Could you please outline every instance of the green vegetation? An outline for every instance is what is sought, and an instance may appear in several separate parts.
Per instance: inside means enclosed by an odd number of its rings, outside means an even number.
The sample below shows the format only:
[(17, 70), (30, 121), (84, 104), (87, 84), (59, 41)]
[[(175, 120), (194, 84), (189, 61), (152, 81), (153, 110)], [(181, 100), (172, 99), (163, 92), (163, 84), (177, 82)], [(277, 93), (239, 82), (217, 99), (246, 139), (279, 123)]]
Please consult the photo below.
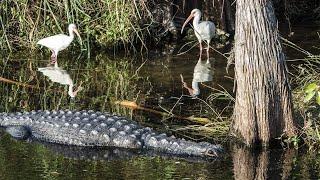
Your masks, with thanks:
[(0, 48), (12, 50), (20, 47), (34, 49), (38, 40), (51, 35), (62, 33), (67, 33), (68, 24), (73, 23), (78, 25), (83, 40), (82, 49), (90, 50), (91, 45), (110, 47), (120, 43), (123, 44), (132, 44), (136, 37), (142, 41), (141, 30), (137, 22), (143, 12), (138, 12), (143, 9), (139, 3), (135, 3), (135, 1), (121, 0), (65, 0), (61, 1), (57, 0), (41, 0), (37, 1), (23, 0), (7, 0), (0, 3)]
[(320, 130), (319, 132), (320, 124), (320, 94), (319, 90), (320, 78), (320, 73), (319, 68), (320, 60), (318, 56), (310, 55), (304, 60), (304, 62), (294, 67), (295, 75), (292, 82), (296, 87), (293, 92), (293, 97), (295, 109), (295, 117), (298, 118), (300, 126), (299, 133), (299, 139), (303, 141), (310, 149), (316, 149), (320, 148), (319, 144), (320, 142)]

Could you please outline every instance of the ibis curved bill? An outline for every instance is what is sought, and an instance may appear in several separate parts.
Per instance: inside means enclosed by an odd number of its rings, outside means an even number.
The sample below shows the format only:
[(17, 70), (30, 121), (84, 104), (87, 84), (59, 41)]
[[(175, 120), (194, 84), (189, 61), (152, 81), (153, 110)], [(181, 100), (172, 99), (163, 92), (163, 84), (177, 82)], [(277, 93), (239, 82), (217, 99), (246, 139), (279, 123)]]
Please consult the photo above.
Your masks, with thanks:
[(181, 34), (183, 32), (184, 28), (191, 19), (194, 18), (193, 21), (193, 26), (195, 34), (199, 42), (200, 46), (200, 55), (199, 59), (201, 59), (202, 51), (203, 47), (202, 46), (202, 41), (207, 41), (208, 46), (207, 51), (207, 56), (209, 59), (209, 51), (210, 43), (211, 39), (215, 36), (215, 25), (213, 22), (209, 21), (200, 21), (201, 17), (201, 11), (198, 9), (193, 9), (191, 12), (191, 13), (184, 23), (181, 30)]
[(57, 60), (57, 58), (58, 52), (65, 49), (70, 45), (74, 38), (74, 33), (81, 39), (80, 35), (75, 24), (69, 24), (68, 28), (69, 34), (69, 36), (64, 34), (60, 34), (44, 38), (38, 41), (37, 44), (44, 46), (48, 48), (52, 51), (51, 60), (51, 64), (54, 64)]

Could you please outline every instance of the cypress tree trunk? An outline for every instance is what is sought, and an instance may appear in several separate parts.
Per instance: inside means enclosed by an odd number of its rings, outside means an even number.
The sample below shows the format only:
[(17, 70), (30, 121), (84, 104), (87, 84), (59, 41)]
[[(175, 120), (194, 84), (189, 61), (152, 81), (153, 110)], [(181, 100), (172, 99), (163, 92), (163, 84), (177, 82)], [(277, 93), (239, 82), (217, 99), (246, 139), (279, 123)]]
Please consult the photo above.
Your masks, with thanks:
[(234, 133), (244, 139), (245, 143), (250, 146), (259, 142), (267, 145), (271, 139), (281, 136), (283, 134), (290, 136), (294, 135), (294, 126), (292, 112), (291, 94), (286, 71), (285, 58), (279, 39), (276, 19), (273, 6), (271, 0), (237, 0), (236, 15), (235, 50), (235, 66), (236, 90), (236, 100), (234, 112), (234, 120), (233, 129)]

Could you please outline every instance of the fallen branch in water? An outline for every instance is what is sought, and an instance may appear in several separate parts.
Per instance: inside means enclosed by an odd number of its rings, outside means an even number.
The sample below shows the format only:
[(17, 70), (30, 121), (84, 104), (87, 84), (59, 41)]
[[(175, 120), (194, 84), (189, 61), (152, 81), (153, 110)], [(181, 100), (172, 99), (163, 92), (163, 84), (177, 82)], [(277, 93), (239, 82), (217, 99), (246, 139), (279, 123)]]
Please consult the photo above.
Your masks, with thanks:
[(19, 86), (28, 87), (26, 88), (36, 89), (41, 90), (39, 89), (44, 89), (48, 91), (53, 91), (62, 93), (66, 94), (66, 92), (64, 91), (53, 89), (46, 89), (43, 87), (41, 87), (37, 86), (24, 83), (12, 80), (6, 78), (0, 77), (0, 82), (4, 82), (9, 84), (13, 84)]
[(159, 111), (153, 109), (140, 106), (135, 102), (131, 101), (123, 100), (125, 101), (116, 101), (115, 104), (118, 104), (122, 106), (130, 108), (134, 110), (142, 110), (150, 112), (155, 114), (159, 114), (163, 116), (167, 116), (175, 118), (180, 119), (186, 120), (201, 124), (206, 125), (204, 124), (213, 123), (207, 118), (196, 117), (192, 116), (188, 117), (184, 117), (165, 112)]
[(0, 81), (11, 84), (15, 84), (16, 85), (30, 88), (35, 89), (40, 89), (42, 88), (32, 85), (28, 85), (30, 84), (23, 83), (8, 79), (1, 77), (0, 76)]

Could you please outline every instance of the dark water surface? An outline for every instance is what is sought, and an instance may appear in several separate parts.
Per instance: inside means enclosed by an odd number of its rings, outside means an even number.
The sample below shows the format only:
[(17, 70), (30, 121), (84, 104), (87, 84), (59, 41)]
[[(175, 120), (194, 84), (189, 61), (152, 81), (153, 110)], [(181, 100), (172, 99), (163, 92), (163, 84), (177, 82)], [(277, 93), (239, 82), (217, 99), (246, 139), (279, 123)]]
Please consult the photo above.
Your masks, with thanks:
[[(163, 56), (151, 58), (112, 57), (100, 54), (88, 59), (82, 58), (77, 54), (68, 54), (72, 49), (71, 48), (59, 54), (59, 73), (56, 77), (64, 77), (63, 81), (48, 77), (55, 73), (50, 68), (46, 68), (50, 56), (47, 51), (41, 55), (31, 55), (25, 52), (8, 55), (3, 55), (0, 64), (0, 76), (3, 78), (0, 83), (0, 111), (12, 112), (19, 111), (29, 111), (35, 109), (92, 109), (98, 111), (108, 111), (128, 117), (136, 119), (140, 124), (150, 126), (160, 131), (175, 134), (181, 137), (189, 136), (188, 132), (180, 133), (172, 130), (186, 123), (173, 120), (167, 120), (145, 112), (135, 111), (113, 104), (117, 100), (135, 100), (147, 107), (164, 111), (172, 111), (178, 115), (185, 116), (208, 114), (214, 114), (212, 109), (198, 100), (187, 97), (176, 103), (182, 95), (189, 95), (188, 91), (182, 87), (180, 73), (184, 78), (185, 82), (191, 87), (195, 68), (198, 61), (198, 48), (194, 49), (188, 53), (180, 56)], [(225, 143), (227, 151), (223, 158), (215, 161), (210, 161), (187, 158), (177, 158), (166, 156), (126, 151), (119, 149), (85, 149), (33, 142), (18, 141), (1, 131), (0, 148), (0, 179), (235, 179), (318, 179), (320, 170), (320, 156), (316, 153), (299, 152), (295, 150), (250, 150)], [(233, 80), (232, 70), (227, 74), (225, 69), (227, 61), (222, 57), (213, 52), (210, 60), (212, 80), (199, 84), (200, 92), (199, 98), (211, 103), (213, 109), (222, 110), (231, 100), (211, 100), (212, 88), (225, 88), (232, 96)], [(319, 45), (315, 29), (319, 31), (319, 27), (308, 26), (304, 27), (292, 27), (297, 32), (290, 40), (305, 48), (312, 53), (320, 52), (311, 47)], [(83, 89), (73, 98), (67, 93), (71, 80), (75, 88), (82, 82)], [(289, 48), (285, 48), (287, 55), (290, 59), (302, 58), (305, 56)], [(226, 114), (230, 114), (231, 108), (224, 110)], [(39, 67), (43, 67), (42, 72), (37, 71)], [(212, 143), (216, 143), (214, 139), (208, 139)]]

